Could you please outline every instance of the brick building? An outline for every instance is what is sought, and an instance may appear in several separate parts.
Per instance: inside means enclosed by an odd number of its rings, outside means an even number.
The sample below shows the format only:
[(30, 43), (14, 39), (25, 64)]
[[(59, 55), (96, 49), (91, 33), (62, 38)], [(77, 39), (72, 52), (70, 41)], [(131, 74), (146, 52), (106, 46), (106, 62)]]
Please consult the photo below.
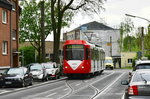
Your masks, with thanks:
[(20, 10), (18, 4), (18, 0), (0, 0), (0, 47), (1, 45), (0, 50), (0, 66), (4, 66), (17, 67), (19, 62), (18, 53), (19, 55), (18, 48), (18, 28), (19, 14)]

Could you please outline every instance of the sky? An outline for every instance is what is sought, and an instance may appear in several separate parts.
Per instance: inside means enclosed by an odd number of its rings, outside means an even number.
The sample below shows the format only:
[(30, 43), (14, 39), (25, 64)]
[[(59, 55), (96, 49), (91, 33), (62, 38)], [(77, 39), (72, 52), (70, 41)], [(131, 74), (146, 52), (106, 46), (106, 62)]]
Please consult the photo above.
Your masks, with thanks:
[[(61, 31), (65, 32), (69, 31), (81, 25), (92, 21), (105, 22), (106, 22), (108, 26), (113, 27), (119, 26), (119, 25), (123, 20), (126, 17), (125, 14), (129, 14), (142, 17), (150, 20), (150, 0), (108, 0), (104, 3), (103, 7), (105, 8), (105, 11), (101, 11), (100, 15), (97, 15), (95, 14), (91, 17), (83, 15), (81, 13), (75, 16), (72, 22), (72, 23), (69, 28), (64, 29)], [(148, 24), (148, 22), (144, 20), (137, 18), (132, 18), (131, 16), (131, 18), (134, 23), (135, 27), (139, 27), (142, 26), (146, 27)]]
[[(103, 22), (103, 19), (107, 24), (107, 25), (112, 27), (117, 26), (122, 22), (125, 16), (125, 14), (129, 14), (137, 16), (143, 17), (150, 20), (150, 0), (107, 0), (104, 4), (105, 11), (102, 11), (100, 15), (95, 15), (92, 17), (87, 16), (83, 16), (80, 14), (79, 14), (74, 18), (73, 22), (70, 27), (70, 29), (77, 27), (80, 25), (93, 21), (96, 21)], [(142, 20), (138, 18), (131, 18), (135, 25), (135, 26), (139, 27), (137, 26), (147, 26), (148, 24), (148, 22), (144, 20)]]

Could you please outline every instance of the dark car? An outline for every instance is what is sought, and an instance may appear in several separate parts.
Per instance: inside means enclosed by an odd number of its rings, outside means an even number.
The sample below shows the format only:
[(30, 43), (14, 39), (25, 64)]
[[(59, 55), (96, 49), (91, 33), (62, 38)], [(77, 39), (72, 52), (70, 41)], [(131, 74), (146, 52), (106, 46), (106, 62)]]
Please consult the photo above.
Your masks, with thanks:
[(20, 67), (18, 68), (12, 68), (8, 69), (5, 73), (0, 76), (0, 87), (4, 86), (8, 87), (6, 86), (19, 86), (23, 87), (26, 86), (34, 84), (33, 83), (33, 79), (32, 74), (30, 74), (28, 69), (24, 67)]
[(29, 64), (27, 67), (29, 68), (30, 72), (31, 74), (32, 72), (33, 78), (35, 80), (47, 81), (48, 79), (48, 77), (45, 69), (41, 64), (37, 63), (31, 63), (33, 64)]
[(136, 70), (133, 75), (130, 81), (122, 81), (121, 84), (124, 85), (128, 85), (128, 86), (125, 91), (125, 93), (123, 97), (123, 99), (150, 99), (150, 70), (146, 69), (146, 70), (144, 69), (140, 69), (142, 70)]

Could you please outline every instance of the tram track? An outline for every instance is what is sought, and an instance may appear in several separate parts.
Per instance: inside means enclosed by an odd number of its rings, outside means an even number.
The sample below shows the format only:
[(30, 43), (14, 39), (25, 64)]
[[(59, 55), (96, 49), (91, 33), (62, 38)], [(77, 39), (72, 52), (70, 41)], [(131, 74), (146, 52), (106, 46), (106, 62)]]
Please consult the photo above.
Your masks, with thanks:
[[(86, 80), (82, 80), (82, 85), (86, 85), (76, 90), (75, 91), (69, 83), (66, 85), (70, 88), (70, 92), (68, 92), (68, 94), (63, 96), (63, 98), (58, 98), (61, 99), (67, 99), (65, 98), (69, 99), (70, 96), (74, 95), (79, 92), (89, 87), (95, 91), (95, 94), (90, 97), (89, 99), (95, 99), (101, 95), (102, 94), (106, 92), (109, 88), (115, 84), (115, 82), (117, 82), (124, 74), (125, 76), (125, 73), (119, 74), (121, 73), (118, 74), (114, 72), (113, 72), (108, 75), (94, 81), (93, 80), (93, 79), (88, 80), (90, 81)], [(105, 86), (101, 89), (96, 88), (93, 84), (94, 84), (105, 79), (108, 79), (110, 77), (111, 79), (111, 76), (115, 76), (115, 79), (112, 81), (108, 83), (109, 84)]]
[[(96, 80), (93, 82), (93, 79), (89, 79), (89, 80), (82, 80), (82, 85), (86, 85), (76, 90), (74, 90), (71, 85), (71, 84), (74, 84), (72, 83), (70, 84), (68, 83), (68, 81), (66, 80), (66, 84), (68, 88), (70, 88), (70, 91), (65, 95), (58, 99), (64, 99), (70, 96), (73, 94), (77, 93), (77, 92), (80, 92), (81, 90), (84, 90), (85, 88), (90, 87), (91, 89), (95, 90), (96, 93), (94, 94), (97, 95), (97, 93), (99, 93), (101, 91), (92, 85), (93, 84), (99, 81), (101, 81), (101, 80), (105, 79), (110, 76), (114, 74), (114, 72), (113, 72), (107, 75), (107, 76), (105, 76), (97, 80)], [(75, 82), (74, 83), (75, 83)]]
[[(96, 92), (95, 95), (94, 95), (89, 99), (95, 99), (99, 96), (105, 92), (114, 84), (116, 84), (114, 83), (118, 81), (116, 80), (118, 80), (124, 75), (126, 74), (124, 73), (123, 72), (120, 76), (115, 79), (112, 83), (107, 86), (106, 86), (102, 89), (100, 90), (95, 87), (92, 88), (95, 88)], [(92, 85), (91, 84), (91, 86), (92, 86)]]

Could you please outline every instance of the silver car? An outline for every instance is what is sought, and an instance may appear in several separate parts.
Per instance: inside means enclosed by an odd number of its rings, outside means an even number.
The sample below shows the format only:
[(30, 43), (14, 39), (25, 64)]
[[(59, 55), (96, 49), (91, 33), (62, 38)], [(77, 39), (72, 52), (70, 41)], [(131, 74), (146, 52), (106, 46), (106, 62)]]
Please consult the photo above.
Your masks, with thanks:
[(141, 70), (136, 70), (133, 75), (130, 81), (122, 81), (121, 84), (124, 85), (128, 85), (128, 86), (125, 91), (125, 93), (123, 97), (123, 99), (150, 99), (150, 70), (148, 69), (139, 69)]
[(150, 69), (150, 60), (143, 60), (145, 61), (141, 60), (139, 62), (138, 60), (135, 66), (134, 65), (133, 71), (135, 71), (139, 69)]
[(58, 66), (55, 62), (50, 62), (46, 63), (42, 63), (41, 65), (45, 68), (47, 75), (48, 78), (51, 79), (55, 79), (60, 78), (60, 70)]
[(30, 71), (31, 74), (32, 72), (33, 78), (34, 80), (38, 80), (47, 81), (48, 79), (48, 77), (45, 69), (42, 65), (38, 63), (36, 63), (28, 65), (28, 67)]

